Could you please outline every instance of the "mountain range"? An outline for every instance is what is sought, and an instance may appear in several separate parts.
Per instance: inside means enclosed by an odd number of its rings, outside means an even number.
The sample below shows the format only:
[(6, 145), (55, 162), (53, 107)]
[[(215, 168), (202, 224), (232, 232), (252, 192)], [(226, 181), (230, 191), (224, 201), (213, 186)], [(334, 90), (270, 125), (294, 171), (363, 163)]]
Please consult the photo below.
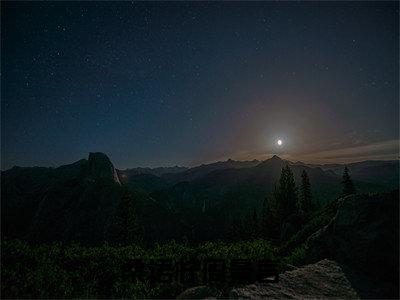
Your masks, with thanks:
[[(114, 224), (118, 218), (120, 203), (129, 196), (134, 199), (136, 210), (148, 241), (159, 241), (183, 237), (190, 239), (205, 240), (219, 239), (227, 233), (224, 226), (232, 220), (243, 216), (253, 209), (259, 210), (265, 198), (271, 198), (274, 187), (279, 179), (282, 167), (289, 164), (294, 174), (295, 181), (299, 185), (303, 169), (308, 173), (315, 202), (328, 203), (340, 195), (343, 165), (311, 165), (298, 162), (294, 163), (274, 156), (264, 161), (238, 161), (230, 160), (188, 168), (181, 167), (159, 168), (140, 168), (117, 170), (107, 156), (102, 153), (90, 153), (88, 158), (56, 168), (32, 167), (14, 167), (1, 173), (2, 219), (2, 235), (9, 238), (17, 237), (37, 241), (79, 241), (91, 244), (111, 239)], [(399, 161), (366, 161), (347, 165), (359, 192), (376, 192), (398, 188), (399, 170)]]

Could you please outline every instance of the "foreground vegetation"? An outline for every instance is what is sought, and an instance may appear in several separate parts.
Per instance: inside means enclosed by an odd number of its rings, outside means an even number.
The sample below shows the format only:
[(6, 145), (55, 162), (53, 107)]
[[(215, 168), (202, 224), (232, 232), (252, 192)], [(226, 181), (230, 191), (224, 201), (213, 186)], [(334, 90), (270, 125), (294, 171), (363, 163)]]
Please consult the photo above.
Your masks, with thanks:
[(78, 245), (66, 245), (58, 244), (33, 246), (19, 240), (2, 241), (2, 275), (1, 280), (2, 298), (168, 298), (175, 297), (187, 287), (179, 283), (171, 284), (158, 284), (151, 286), (149, 282), (136, 282), (122, 277), (122, 267), (129, 259), (140, 258), (145, 260), (153, 258), (169, 258), (175, 261), (189, 259), (195, 257), (201, 259), (207, 258), (236, 259), (241, 258), (254, 260), (263, 259), (277, 259), (277, 249), (268, 242), (263, 240), (255, 240), (246, 242), (228, 243), (208, 243), (195, 247), (177, 243), (173, 241), (163, 245), (156, 245), (149, 250), (138, 246), (111, 246), (106, 244), (96, 247), (85, 247)]
[(1, 247), (2, 253), (1, 268), (2, 272), (1, 281), (1, 293), (3, 298), (174, 298), (189, 286), (177, 283), (173, 284), (157, 284), (153, 286), (148, 282), (133, 281), (122, 277), (122, 266), (130, 259), (140, 258), (146, 260), (154, 258), (170, 258), (175, 262), (192, 258), (204, 259), (209, 258), (218, 258), (226, 260), (235, 259), (248, 259), (252, 260), (271, 259), (278, 261), (280, 270), (284, 270), (289, 265), (299, 265), (303, 263), (306, 254), (305, 241), (309, 235), (328, 223), (335, 213), (336, 201), (317, 212), (303, 228), (287, 242), (280, 245), (275, 244), (263, 239), (255, 239), (246, 241), (207, 243), (198, 246), (172, 241), (168, 243), (148, 248), (136, 245), (120, 246), (105, 244), (94, 247), (88, 247), (77, 244), (66, 245), (61, 243), (34, 245), (21, 240), (3, 240)]
[[(205, 242), (198, 244), (175, 240), (162, 244), (152, 244), (148, 246), (142, 241), (149, 236), (143, 233), (136, 213), (141, 210), (130, 191), (105, 180), (101, 180), (89, 185), (89, 193), (85, 187), (86, 183), (74, 182), (73, 186), (83, 188), (76, 194), (81, 195), (93, 194), (94, 203), (104, 202), (103, 198), (120, 199), (119, 203), (114, 209), (115, 215), (106, 232), (110, 242), (81, 245), (70, 241), (41, 244), (40, 239), (30, 243), (19, 239), (7, 239), (3, 237), (2, 243), (1, 272), (1, 288), (2, 298), (174, 298), (181, 292), (191, 286), (175, 280), (172, 285), (133, 279), (126, 275), (125, 267), (131, 259), (142, 259), (147, 262), (153, 259), (165, 258), (170, 259), (175, 263), (192, 259), (222, 259), (229, 265), (231, 259), (248, 259), (254, 261), (262, 259), (272, 259), (280, 262), (279, 269), (283, 270), (289, 265), (301, 264), (306, 254), (305, 239), (311, 234), (329, 222), (336, 210), (336, 201), (322, 208), (318, 209), (312, 199), (311, 188), (307, 173), (303, 171), (301, 185), (298, 192), (290, 166), (282, 168), (282, 173), (272, 201), (265, 200), (260, 215), (255, 209), (241, 219), (233, 221), (224, 240), (219, 242)], [(354, 188), (347, 174), (344, 178), (344, 195), (355, 193)], [(89, 235), (84, 240), (89, 240), (92, 226), (78, 229), (84, 230)], [(199, 271), (197, 284), (205, 283), (202, 280), (204, 274)], [(54, 194), (64, 196), (64, 188)], [(45, 232), (53, 228), (45, 224)], [(55, 214), (49, 214), (50, 219)], [(177, 230), (183, 226), (176, 226)]]

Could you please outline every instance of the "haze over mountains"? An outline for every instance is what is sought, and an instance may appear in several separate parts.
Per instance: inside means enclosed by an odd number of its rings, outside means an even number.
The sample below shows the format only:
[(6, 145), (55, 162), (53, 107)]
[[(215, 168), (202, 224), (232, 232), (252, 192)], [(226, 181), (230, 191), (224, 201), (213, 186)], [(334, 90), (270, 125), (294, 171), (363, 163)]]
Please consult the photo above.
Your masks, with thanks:
[[(240, 161), (229, 159), (225, 161), (221, 161), (192, 167), (175, 166), (171, 167), (155, 167), (157, 168), (144, 167), (130, 168), (122, 170), (117, 170), (119, 176), (121, 180), (126, 182), (138, 175), (152, 175), (160, 177), (170, 182), (188, 181), (192, 181), (207, 175), (212, 172), (230, 169), (241, 169), (255, 167), (262, 163), (272, 160), (280, 160), (292, 166), (305, 167), (314, 169), (319, 168), (325, 171), (333, 171), (328, 173), (333, 176), (335, 174), (341, 176), (343, 171), (344, 166), (347, 166), (352, 174), (352, 178), (359, 180), (373, 181), (380, 179), (373, 175), (379, 173), (391, 177), (395, 176), (392, 180), (396, 180), (396, 170), (398, 165), (398, 160), (373, 160), (344, 164), (310, 164), (299, 161), (293, 162), (279, 158), (279, 156), (275, 155), (269, 159), (262, 161), (256, 159), (249, 161)], [(381, 177), (384, 181), (388, 180)]]
[[(247, 161), (237, 161), (229, 159), (225, 161), (219, 161), (214, 163), (206, 164), (190, 168), (179, 167), (161, 168), (138, 168), (122, 170), (117, 170), (122, 182), (129, 184), (138, 185), (145, 180), (152, 180), (168, 184), (172, 184), (180, 182), (185, 182), (206, 183), (210, 180), (227, 184), (234, 184), (242, 182), (248, 182), (259, 183), (269, 185), (276, 183), (279, 177), (281, 169), (285, 164), (289, 164), (294, 170), (296, 179), (299, 180), (301, 171), (305, 169), (316, 182), (328, 182), (340, 180), (345, 164), (335, 164), (315, 165), (284, 160), (275, 155), (269, 159), (262, 161), (257, 160)], [(369, 183), (374, 185), (378, 183), (385, 187), (395, 186), (398, 180), (398, 161), (392, 160), (390, 161), (366, 161), (347, 164), (353, 179), (359, 181), (359, 184)], [(152, 177), (156, 176), (160, 178)]]

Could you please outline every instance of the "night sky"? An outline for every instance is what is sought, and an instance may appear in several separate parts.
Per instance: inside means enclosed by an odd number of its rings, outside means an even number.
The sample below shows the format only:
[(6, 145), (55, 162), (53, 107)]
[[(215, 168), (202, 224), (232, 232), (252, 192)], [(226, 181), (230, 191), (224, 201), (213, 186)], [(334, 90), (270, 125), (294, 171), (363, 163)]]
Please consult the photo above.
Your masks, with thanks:
[[(14, 166), (56, 166), (86, 158), (89, 152), (100, 151), (109, 155), (116, 167), (190, 165), (228, 159), (264, 159), (275, 153), (287, 158), (312, 162), (340, 162), (370, 159), (392, 159), (398, 156), (399, 118), (399, 53), (399, 11), (397, 2), (312, 3), (270, 2), (243, 3), (239, 2), (150, 2), (56, 2), (2, 3), (1, 9), (1, 65), (2, 169)], [(282, 147), (275, 143), (282, 138)]]

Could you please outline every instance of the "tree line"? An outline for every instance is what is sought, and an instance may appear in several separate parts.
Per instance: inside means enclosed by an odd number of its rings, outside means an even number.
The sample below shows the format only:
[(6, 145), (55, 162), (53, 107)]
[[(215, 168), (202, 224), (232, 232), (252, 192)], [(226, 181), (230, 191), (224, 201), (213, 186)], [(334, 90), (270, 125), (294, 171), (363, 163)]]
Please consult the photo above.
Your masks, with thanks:
[[(233, 220), (230, 232), (231, 239), (236, 240), (260, 238), (265, 238), (278, 241), (285, 240), (298, 231), (306, 222), (310, 220), (313, 213), (319, 208), (319, 204), (313, 198), (311, 184), (306, 170), (303, 170), (301, 176), (301, 182), (299, 187), (296, 186), (293, 173), (289, 165), (285, 165), (282, 169), (279, 181), (275, 188), (271, 198), (265, 198), (263, 202), (261, 211), (258, 215), (256, 209), (252, 209), (249, 213), (240, 220)], [(350, 195), (356, 193), (355, 187), (350, 177), (349, 170), (345, 166), (342, 178), (342, 188), (341, 197)]]

